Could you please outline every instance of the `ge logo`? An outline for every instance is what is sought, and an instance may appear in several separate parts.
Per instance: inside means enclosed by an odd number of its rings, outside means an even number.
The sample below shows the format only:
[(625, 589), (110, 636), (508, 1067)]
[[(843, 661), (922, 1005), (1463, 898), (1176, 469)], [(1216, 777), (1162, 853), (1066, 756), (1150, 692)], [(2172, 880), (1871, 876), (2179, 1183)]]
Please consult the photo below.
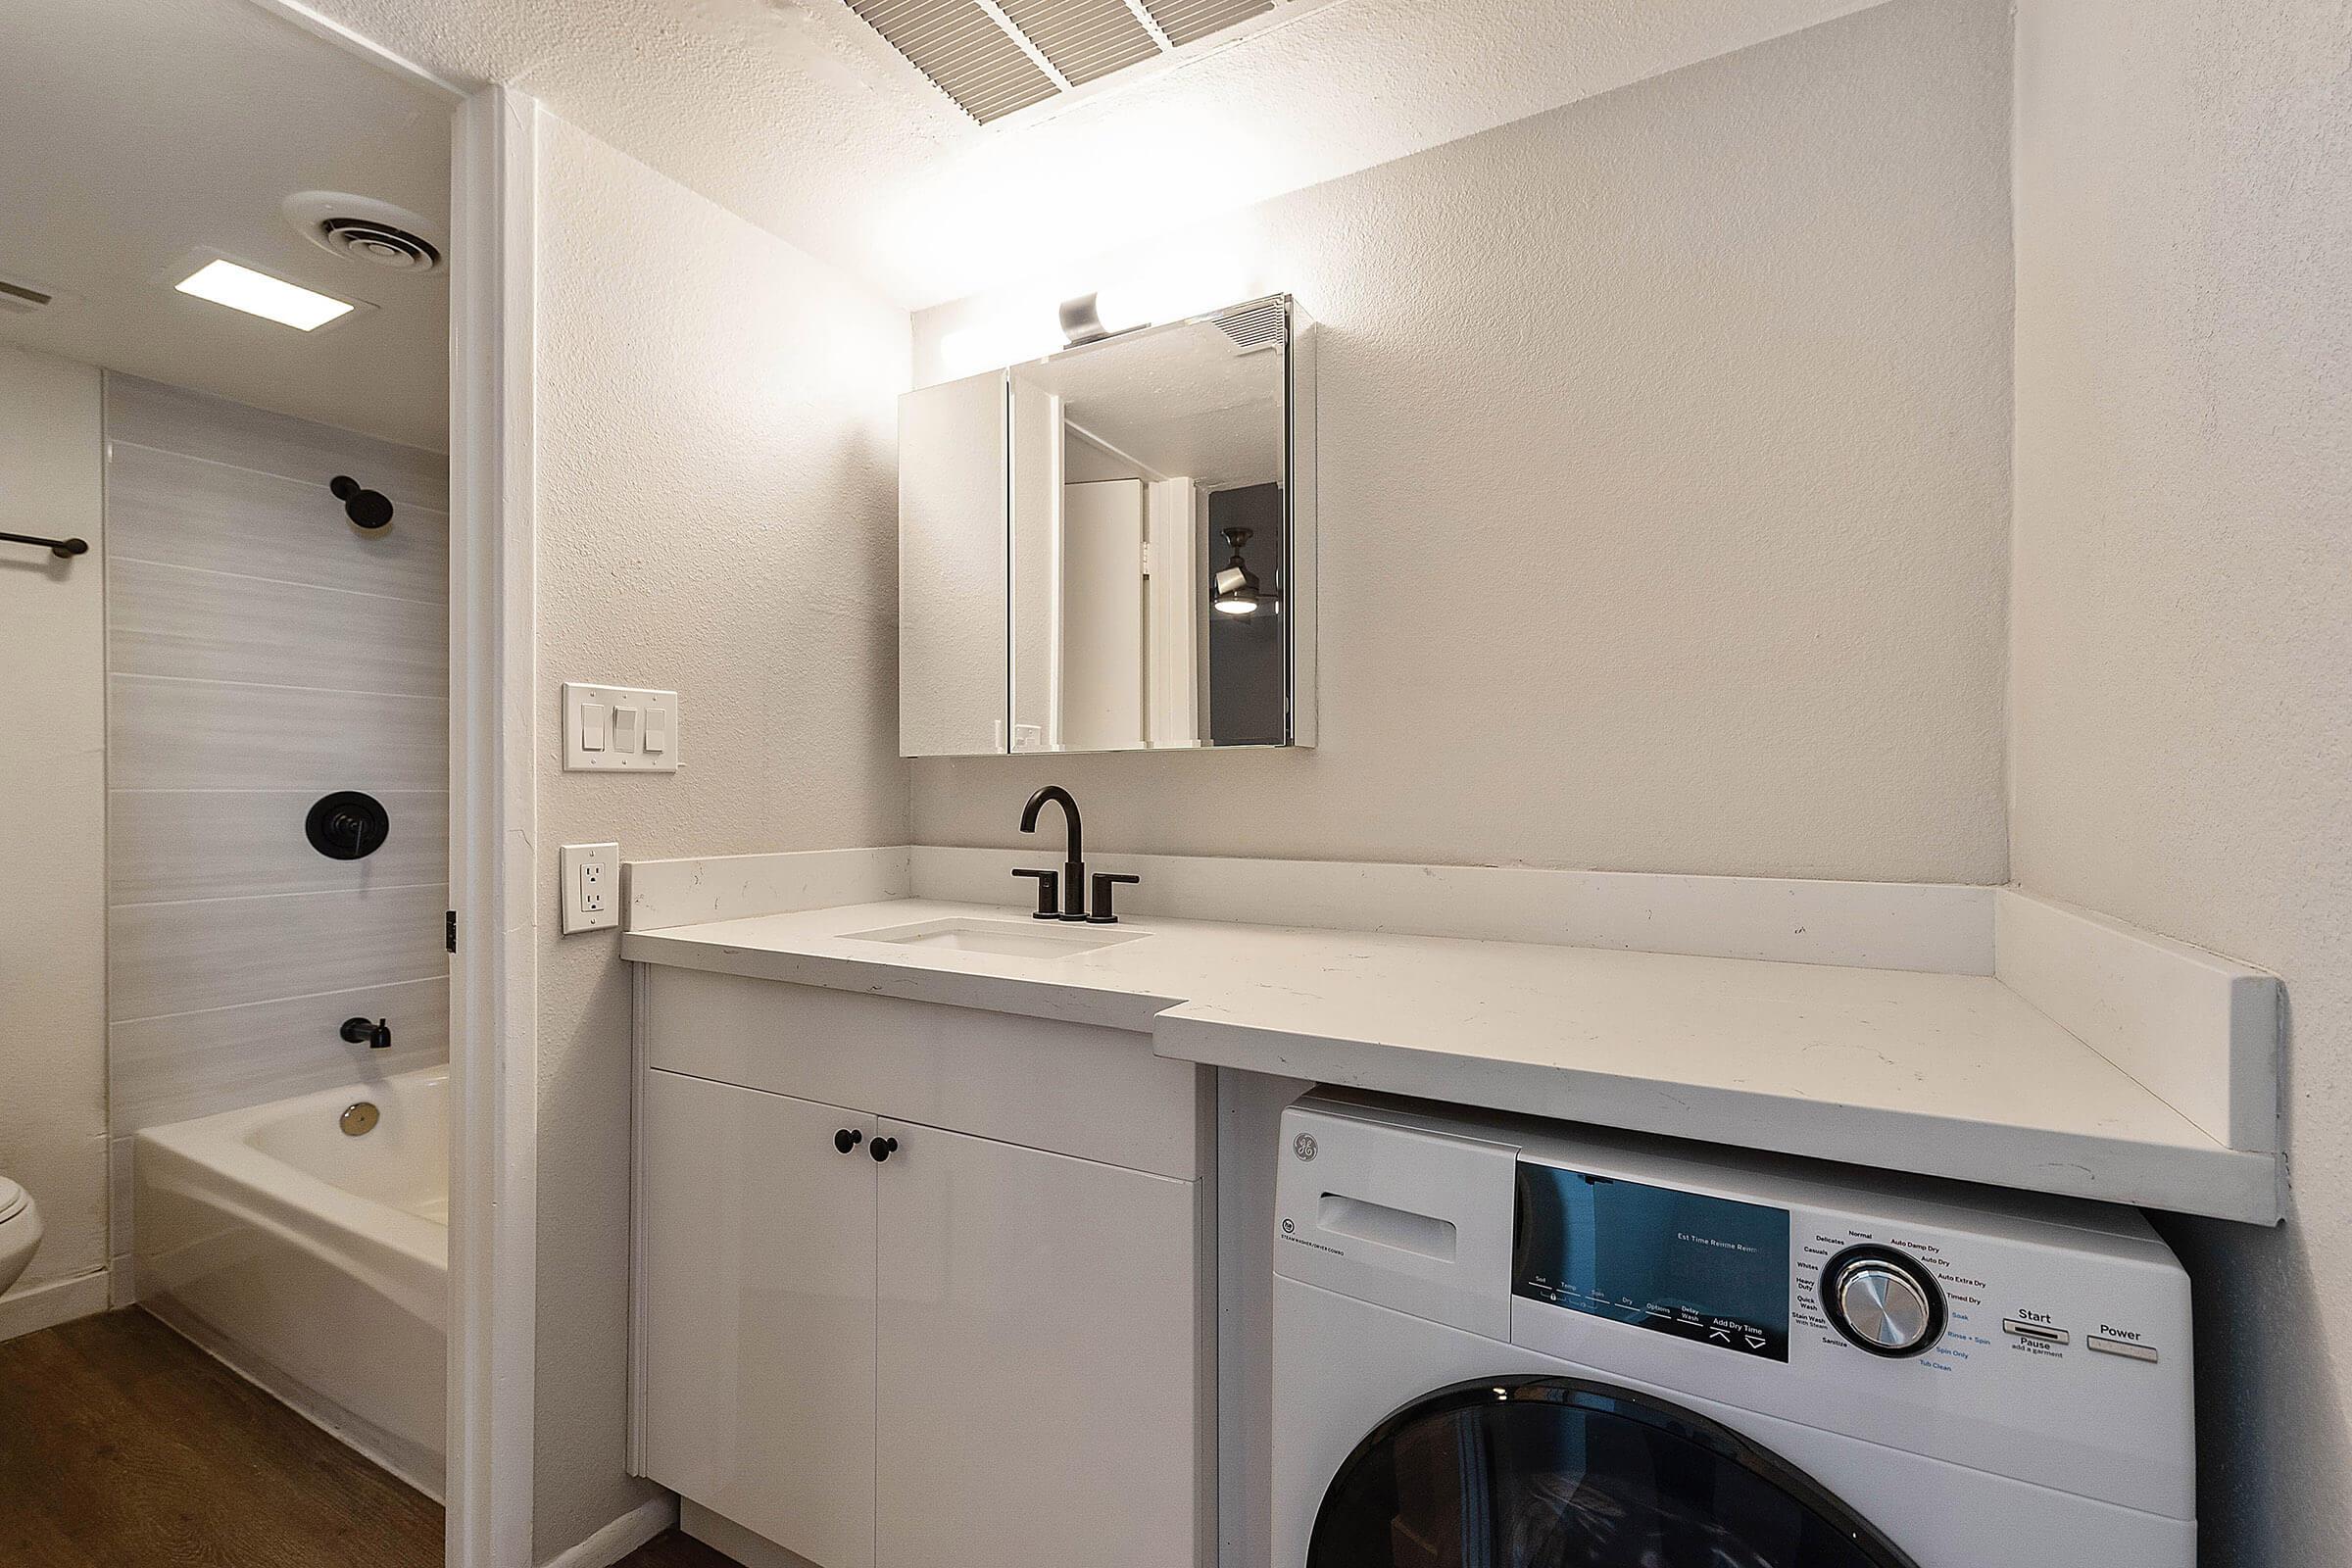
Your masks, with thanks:
[(1295, 1234), (1296, 1226), (1294, 1220), (1286, 1218), (1281, 1222), (1281, 1229), (1285, 1235)]
[(1295, 1137), (1293, 1146), (1295, 1154), (1303, 1161), (1312, 1161), (1316, 1156), (1319, 1145), (1311, 1134), (1301, 1133)]

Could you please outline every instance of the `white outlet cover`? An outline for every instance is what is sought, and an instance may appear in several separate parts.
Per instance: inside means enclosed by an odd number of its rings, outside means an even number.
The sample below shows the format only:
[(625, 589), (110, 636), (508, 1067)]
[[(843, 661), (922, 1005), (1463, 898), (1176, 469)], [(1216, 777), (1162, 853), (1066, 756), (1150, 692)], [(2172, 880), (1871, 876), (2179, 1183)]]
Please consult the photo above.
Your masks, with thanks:
[[(562, 714), (565, 771), (612, 770), (673, 772), (679, 768), (680, 745), (679, 704), (677, 692), (567, 682), (562, 684)], [(588, 704), (604, 709), (604, 748), (592, 751), (582, 746), (581, 710)], [(625, 710), (637, 714), (626, 751), (619, 744), (625, 728), (618, 716)]]
[(562, 929), (565, 934), (616, 927), (619, 923), (619, 846), (615, 843), (562, 846), (560, 856)]

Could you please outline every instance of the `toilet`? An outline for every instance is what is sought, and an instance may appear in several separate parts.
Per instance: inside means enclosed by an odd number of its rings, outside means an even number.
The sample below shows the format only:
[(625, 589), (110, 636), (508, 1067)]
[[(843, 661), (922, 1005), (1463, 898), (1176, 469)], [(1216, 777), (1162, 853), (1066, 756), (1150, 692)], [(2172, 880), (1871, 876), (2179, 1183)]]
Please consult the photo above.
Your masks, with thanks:
[(27, 1267), (41, 1240), (42, 1227), (37, 1205), (19, 1184), (0, 1176), (0, 1294), (12, 1287)]

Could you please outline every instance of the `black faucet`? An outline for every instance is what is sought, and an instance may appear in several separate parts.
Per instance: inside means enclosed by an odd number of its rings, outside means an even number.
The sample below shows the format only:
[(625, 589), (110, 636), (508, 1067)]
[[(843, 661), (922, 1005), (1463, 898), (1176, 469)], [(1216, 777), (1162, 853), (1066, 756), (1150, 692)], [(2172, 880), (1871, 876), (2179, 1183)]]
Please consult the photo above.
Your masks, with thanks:
[(1051, 785), (1039, 788), (1026, 802), (1019, 824), (1024, 833), (1034, 832), (1041, 808), (1050, 802), (1062, 806), (1067, 831), (1066, 858), (1060, 871), (1031, 868), (1015, 869), (1014, 875), (1038, 880), (1038, 904), (1033, 918), (1113, 925), (1119, 920), (1113, 906), (1114, 885), (1139, 883), (1138, 875), (1120, 873), (1097, 873), (1093, 879), (1093, 906), (1090, 913), (1083, 849), (1083, 826), (1075, 799), (1061, 787)]
[[(1039, 879), (1039, 903), (1035, 918), (1084, 922), (1087, 918), (1085, 869), (1083, 858), (1083, 827), (1079, 807), (1068, 791), (1054, 784), (1038, 788), (1027, 801), (1018, 825), (1023, 833), (1035, 833), (1039, 812), (1050, 801), (1062, 807), (1067, 832), (1066, 859), (1059, 874), (1046, 870), (1019, 870), (1013, 874)], [(1055, 906), (1055, 884), (1058, 879), (1060, 893), (1059, 906)]]
[(341, 1038), (348, 1043), (368, 1045), (372, 1049), (388, 1049), (392, 1043), (392, 1033), (386, 1020), (380, 1019), (372, 1024), (364, 1016), (355, 1016), (344, 1020), (340, 1030)]

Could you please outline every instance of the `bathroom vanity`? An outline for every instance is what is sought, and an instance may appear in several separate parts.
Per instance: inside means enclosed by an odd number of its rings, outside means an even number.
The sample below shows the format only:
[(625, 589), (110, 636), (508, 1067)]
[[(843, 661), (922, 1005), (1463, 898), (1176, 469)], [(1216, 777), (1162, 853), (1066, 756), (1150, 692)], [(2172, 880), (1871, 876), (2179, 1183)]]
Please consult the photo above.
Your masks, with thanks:
[(751, 1564), (1263, 1563), (1275, 1137), (1282, 1106), (1314, 1081), (1954, 1179), (2268, 1223), (2278, 1216), (2275, 978), (2011, 890), (1116, 856), (1106, 865), (1143, 875), (1107, 927), (1032, 917), (1018, 867), (1047, 855), (917, 847), (632, 864), (624, 899), (640, 1006), (636, 1469), (683, 1494), (687, 1527)]
[(644, 970), (639, 1112), (639, 1470), (722, 1519), (826, 1568), (1102, 1562), (1145, 1568), (1194, 1568), (1213, 1550), (1213, 1335), (1210, 1073), (1152, 1054), (1142, 1034), (658, 965)]

